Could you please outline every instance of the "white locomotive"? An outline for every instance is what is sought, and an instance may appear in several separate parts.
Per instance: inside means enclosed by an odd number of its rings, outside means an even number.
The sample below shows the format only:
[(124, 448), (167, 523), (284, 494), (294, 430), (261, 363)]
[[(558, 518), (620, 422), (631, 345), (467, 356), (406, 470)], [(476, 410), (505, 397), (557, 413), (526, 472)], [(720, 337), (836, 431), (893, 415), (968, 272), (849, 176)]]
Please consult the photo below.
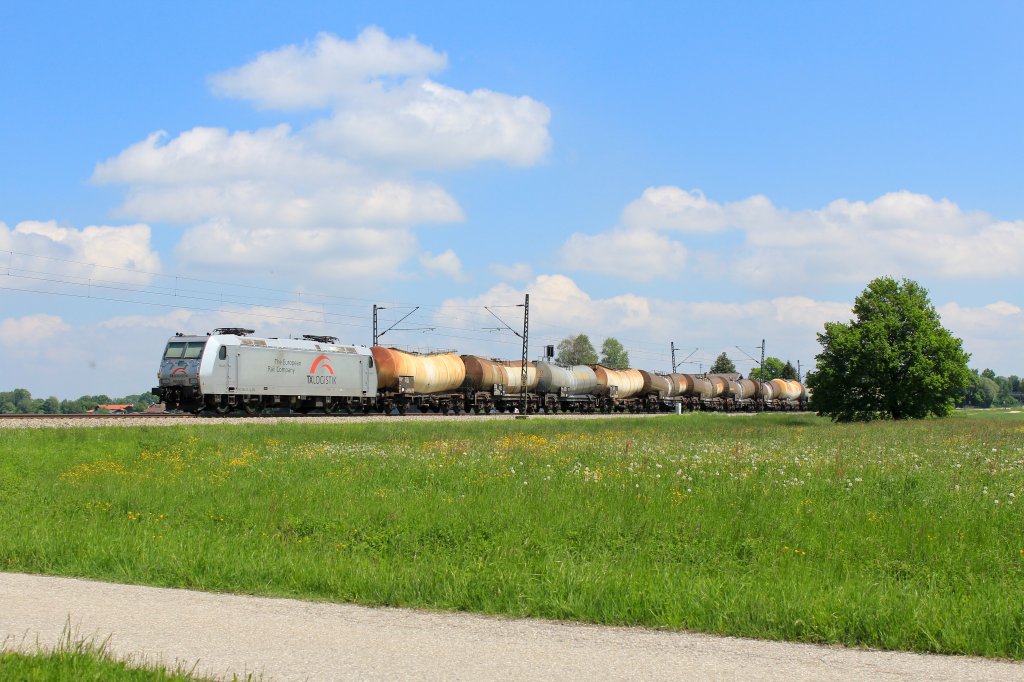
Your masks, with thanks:
[(301, 339), (249, 338), (252, 330), (236, 328), (221, 328), (206, 336), (188, 336), (179, 334), (168, 341), (157, 377), (159, 386), (151, 391), (165, 403), (167, 409), (195, 412), (207, 409), (223, 414), (237, 408), (253, 414), (266, 407), (279, 407), (302, 412), (319, 409), (329, 412), (362, 410), (374, 401), (377, 393), (377, 376), (369, 347), (338, 344), (334, 337), (306, 336)]

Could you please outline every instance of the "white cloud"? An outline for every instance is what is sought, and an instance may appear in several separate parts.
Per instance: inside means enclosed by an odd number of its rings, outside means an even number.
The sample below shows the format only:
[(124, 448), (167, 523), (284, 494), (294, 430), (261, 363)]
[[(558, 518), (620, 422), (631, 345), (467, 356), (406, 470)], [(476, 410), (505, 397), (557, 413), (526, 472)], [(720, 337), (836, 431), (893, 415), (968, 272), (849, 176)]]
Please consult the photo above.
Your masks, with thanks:
[(130, 146), (116, 156), (97, 165), (93, 178), (98, 183), (150, 184), (200, 184), (235, 180), (314, 181), (321, 183), (336, 183), (353, 179), (358, 171), (344, 160), (309, 149), (303, 141), (293, 136), (289, 125), (281, 124), (270, 128), (231, 132), (223, 128), (195, 127), (172, 139), (164, 130), (153, 133), (144, 140)]
[(618, 229), (595, 235), (576, 233), (570, 236), (561, 250), (562, 262), (569, 268), (603, 273), (638, 281), (648, 281), (658, 278), (675, 278), (685, 269), (687, 262), (687, 249), (682, 245), (650, 229)]
[(520, 263), (504, 264), (497, 263), (490, 265), (490, 271), (497, 277), (501, 279), (516, 282), (530, 280), (533, 276), (533, 269), (528, 263), (518, 262)]
[(251, 100), (262, 106), (280, 108), (331, 107), (333, 115), (310, 126), (311, 138), (345, 156), (367, 160), (383, 160), (426, 168), (462, 166), (489, 159), (525, 167), (541, 160), (552, 144), (547, 129), (551, 114), (546, 106), (527, 96), (513, 96), (484, 89), (462, 91), (425, 78), (446, 68), (447, 58), (413, 39), (392, 39), (376, 28), (367, 28), (351, 43), (325, 33), (306, 46), (291, 45), (263, 54), (247, 65), (211, 77), (212, 86), (217, 93)]
[(144, 283), (151, 279), (151, 273), (160, 272), (160, 258), (152, 246), (149, 226), (142, 224), (123, 226), (89, 226), (82, 229), (60, 226), (54, 221), (22, 221), (11, 230), (0, 221), (0, 251), (10, 251), (7, 264), (11, 275), (22, 278), (35, 278), (36, 283), (54, 280), (81, 282)]
[(188, 229), (177, 247), (178, 258), (197, 266), (233, 268), (239, 270), (249, 270), (256, 267), (275, 275), (286, 275), (301, 281), (364, 280), (386, 276), (399, 277), (401, 265), (416, 253), (416, 238), (408, 229), (379, 229), (358, 227), (338, 229), (278, 229), (240, 226), (229, 220), (214, 220)]
[(755, 196), (740, 202), (723, 205), (707, 199), (701, 191), (696, 189), (687, 191), (673, 186), (647, 188), (640, 198), (627, 205), (622, 214), (621, 222), (624, 227), (634, 230), (669, 230), (685, 232), (716, 232), (731, 226), (749, 216), (753, 216), (771, 204), (764, 196)]
[(1024, 309), (1004, 301), (997, 302), (977, 307), (962, 306), (954, 301), (937, 307), (944, 325), (955, 335), (964, 340), (964, 350), (972, 354), (970, 366), (980, 369), (988, 367), (994, 369), (998, 375), (1023, 374), (1020, 357), (1020, 339), (1024, 337)]
[(125, 183), (131, 187), (119, 212), (148, 220), (183, 223), (196, 222), (212, 217), (229, 218), (246, 225), (297, 227), (340, 225), (409, 225), (418, 223), (460, 221), (464, 216), (456, 201), (441, 188), (431, 183), (378, 179), (341, 159), (310, 150), (304, 141), (291, 136), (287, 125), (258, 131), (230, 133), (225, 129), (196, 128), (168, 141), (165, 133), (156, 133), (97, 166), (93, 179), (99, 183)]
[(551, 115), (546, 106), (526, 96), (516, 97), (483, 89), (465, 92), (430, 81), (404, 85), (377, 98), (376, 102), (337, 111), (334, 116), (311, 126), (310, 133), (318, 142), (359, 159), (388, 161), (424, 168), (441, 168), (466, 166), (478, 161), (493, 160), (520, 166), (534, 165), (545, 156), (552, 143), (547, 128)]
[(354, 41), (348, 42), (326, 33), (319, 34), (313, 43), (301, 46), (291, 45), (264, 53), (246, 65), (210, 77), (211, 87), (217, 94), (251, 100), (261, 106), (271, 108), (296, 108), (319, 107), (346, 101), (354, 96), (365, 96), (363, 90), (374, 87), (381, 88), (387, 78), (423, 77), (447, 68), (447, 56), (419, 43), (414, 37), (393, 40), (377, 27), (368, 27)]
[(460, 282), (464, 282), (467, 278), (463, 272), (461, 262), (456, 253), (452, 249), (448, 249), (436, 255), (428, 251), (423, 253), (419, 256), (419, 261), (421, 265), (427, 273), (444, 275)]
[[(706, 247), (704, 251), (690, 250), (690, 264), (698, 264), (709, 259), (733, 265), (727, 272), (744, 274), (739, 280), (758, 286), (805, 286), (809, 283), (863, 283), (879, 275), (988, 279), (1021, 276), (1020, 254), (1024, 252), (1024, 220), (1002, 221), (982, 212), (965, 212), (951, 201), (905, 191), (889, 193), (870, 202), (839, 199), (818, 210), (789, 211), (775, 207), (767, 197), (755, 196), (736, 202), (716, 203), (696, 190), (688, 191), (673, 187), (653, 187), (624, 209), (620, 226), (595, 235), (573, 234), (562, 248), (563, 261), (568, 267), (617, 275), (636, 280), (650, 279), (652, 270), (664, 276), (684, 268), (684, 243), (671, 240), (664, 233), (707, 233), (733, 231), (744, 240), (738, 249), (730, 243), (728, 252)], [(611, 257), (621, 250), (624, 261)]]
[(43, 313), (39, 313), (16, 318), (8, 318), (0, 320), (0, 344), (12, 349), (20, 348), (27, 350), (37, 348), (40, 343), (72, 329), (61, 317)]

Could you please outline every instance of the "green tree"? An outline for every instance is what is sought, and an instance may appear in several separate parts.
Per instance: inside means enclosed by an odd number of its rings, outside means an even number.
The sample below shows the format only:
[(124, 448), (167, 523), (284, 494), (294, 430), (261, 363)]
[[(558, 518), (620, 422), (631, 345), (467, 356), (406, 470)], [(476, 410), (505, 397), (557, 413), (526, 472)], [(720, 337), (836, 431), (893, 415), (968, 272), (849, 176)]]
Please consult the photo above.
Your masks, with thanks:
[(597, 364), (599, 360), (597, 353), (587, 335), (583, 333), (567, 337), (558, 344), (556, 362), (562, 365), (586, 365)]
[(925, 289), (912, 280), (884, 277), (873, 280), (854, 302), (854, 318), (847, 324), (836, 322), (826, 323), (824, 333), (816, 335), (823, 349), (816, 357), (817, 371), (808, 374), (807, 383), (813, 390), (811, 408), (838, 421), (864, 421), (882, 417), (898, 419), (948, 415), (970, 381), (971, 372), (966, 365), (970, 355), (962, 351), (962, 342), (943, 327)]
[(85, 410), (82, 405), (80, 400), (65, 400), (61, 400), (60, 411), (63, 414), (78, 414), (84, 412)]
[(999, 397), (999, 386), (997, 382), (983, 374), (978, 379), (978, 385), (980, 393), (980, 399), (977, 406), (986, 408), (990, 407), (996, 402)]
[(613, 369), (625, 369), (629, 367), (629, 358), (628, 353), (619, 341), (613, 337), (608, 337), (602, 342), (600, 364)]
[(795, 367), (787, 360), (780, 374), (780, 378), (790, 380), (797, 380), (797, 372)]
[(15, 388), (12, 393), (12, 397), (15, 407), (15, 412), (24, 414), (33, 413), (36, 411), (33, 399), (29, 390), (21, 388)]
[(782, 360), (776, 357), (768, 356), (764, 362), (764, 369), (757, 367), (751, 371), (749, 377), (753, 379), (764, 381), (768, 381), (772, 379), (781, 377), (785, 365)]
[(737, 371), (735, 365), (725, 352), (722, 352), (716, 359), (709, 372), (714, 374), (727, 373), (734, 373)]

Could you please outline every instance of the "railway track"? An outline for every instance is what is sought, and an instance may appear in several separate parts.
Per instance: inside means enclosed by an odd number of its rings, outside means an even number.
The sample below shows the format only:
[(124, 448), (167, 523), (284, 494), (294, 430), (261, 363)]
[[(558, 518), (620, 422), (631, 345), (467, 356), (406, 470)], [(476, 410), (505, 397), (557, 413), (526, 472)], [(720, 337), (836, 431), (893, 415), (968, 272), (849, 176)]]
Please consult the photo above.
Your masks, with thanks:
[(87, 420), (92, 419), (147, 419), (168, 418), (172, 419), (193, 418), (196, 415), (181, 413), (119, 413), (97, 414), (93, 413), (71, 414), (52, 414), (38, 413), (22, 414), (0, 414), (0, 420), (22, 420), (55, 419)]

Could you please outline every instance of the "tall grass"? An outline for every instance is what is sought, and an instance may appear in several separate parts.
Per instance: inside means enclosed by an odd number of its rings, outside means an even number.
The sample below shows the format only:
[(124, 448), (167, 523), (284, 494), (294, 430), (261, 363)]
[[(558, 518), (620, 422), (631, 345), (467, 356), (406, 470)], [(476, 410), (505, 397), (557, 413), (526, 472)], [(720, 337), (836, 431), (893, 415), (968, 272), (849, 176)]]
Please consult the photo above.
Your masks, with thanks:
[[(207, 679), (180, 665), (170, 668), (150, 662), (131, 658), (119, 659), (108, 650), (107, 643), (73, 637), (67, 628), (56, 647), (49, 649), (37, 645), (34, 650), (6, 650), (0, 645), (0, 679), (24, 681), (61, 681), (102, 680), (106, 682), (202, 682)], [(254, 679), (252, 675), (241, 678), (234, 674), (233, 680), (243, 679), (250, 681)]]
[(732, 417), (692, 415), (639, 420), (273, 425), (0, 432), (0, 569), (72, 575), (159, 585), (685, 629), (766, 638), (1024, 658), (1024, 418), (956, 419), (840, 426), (809, 416)]

